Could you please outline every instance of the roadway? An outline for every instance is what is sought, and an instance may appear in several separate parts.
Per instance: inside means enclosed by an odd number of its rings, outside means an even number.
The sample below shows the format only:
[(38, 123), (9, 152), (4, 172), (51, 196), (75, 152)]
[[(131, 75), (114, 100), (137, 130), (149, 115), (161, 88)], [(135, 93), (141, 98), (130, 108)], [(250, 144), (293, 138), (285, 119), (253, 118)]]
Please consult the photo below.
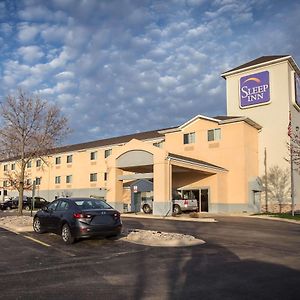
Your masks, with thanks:
[(0, 228), (0, 280), (1, 284), (0, 299), (171, 299), (300, 299), (300, 225), (274, 221), (237, 217), (218, 217), (218, 223), (206, 223), (123, 218), (124, 227), (183, 233), (205, 240), (206, 244), (192, 247), (174, 248), (153, 247), (138, 245), (119, 240), (97, 239), (80, 241), (70, 246), (64, 245), (59, 236), (48, 234), (39, 235), (32, 232), (17, 234)]

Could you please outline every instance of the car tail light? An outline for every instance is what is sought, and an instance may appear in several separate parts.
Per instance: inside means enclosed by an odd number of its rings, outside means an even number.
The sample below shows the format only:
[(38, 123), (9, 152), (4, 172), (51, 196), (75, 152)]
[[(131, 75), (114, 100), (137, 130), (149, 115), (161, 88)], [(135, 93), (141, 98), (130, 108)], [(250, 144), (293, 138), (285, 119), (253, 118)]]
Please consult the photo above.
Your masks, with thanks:
[(117, 212), (113, 214), (113, 216), (115, 220), (119, 220), (120, 218), (120, 213)]
[(93, 217), (89, 214), (81, 213), (74, 213), (73, 216), (75, 219), (81, 219), (83, 218), (88, 219)]
[(185, 200), (184, 202), (184, 206), (187, 207), (188, 205), (188, 200)]

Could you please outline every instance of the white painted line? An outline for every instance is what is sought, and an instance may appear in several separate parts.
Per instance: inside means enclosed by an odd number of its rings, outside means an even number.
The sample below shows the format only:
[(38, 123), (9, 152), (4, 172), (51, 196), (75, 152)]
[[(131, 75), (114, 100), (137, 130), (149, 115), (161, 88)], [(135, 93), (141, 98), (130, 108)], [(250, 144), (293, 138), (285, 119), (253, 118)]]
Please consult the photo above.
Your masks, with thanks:
[(24, 237), (35, 242), (45, 246), (47, 247), (51, 247), (52, 246), (43, 242), (33, 238), (29, 236), (25, 236), (24, 234)]

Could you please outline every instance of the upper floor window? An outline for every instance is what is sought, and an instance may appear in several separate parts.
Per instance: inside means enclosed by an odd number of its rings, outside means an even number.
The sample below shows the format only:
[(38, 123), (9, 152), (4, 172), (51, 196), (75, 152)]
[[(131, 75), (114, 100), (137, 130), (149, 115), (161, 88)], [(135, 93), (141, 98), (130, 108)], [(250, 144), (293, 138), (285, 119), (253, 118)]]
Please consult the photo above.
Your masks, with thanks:
[(6, 180), (4, 181), (3, 182), (3, 187), (8, 187), (8, 181)]
[(60, 184), (61, 182), (61, 176), (56, 176), (55, 179), (55, 184)]
[(6, 165), (8, 164), (4, 165), (4, 171), (8, 171), (8, 165)]
[(11, 166), (11, 170), (15, 170), (15, 163), (12, 163)]
[(31, 161), (28, 161), (26, 165), (27, 168), (31, 168), (32, 164)]
[(56, 165), (61, 164), (61, 157), (56, 157), (55, 159), (55, 163)]
[(184, 144), (190, 144), (195, 143), (195, 132), (190, 133), (184, 134)]
[(90, 176), (90, 182), (96, 182), (97, 180), (97, 173), (91, 173)]
[(36, 167), (41, 167), (41, 159), (37, 159), (39, 160), (36, 160)]
[(36, 185), (40, 185), (41, 183), (41, 177), (36, 177)]
[(153, 143), (153, 145), (159, 148), (163, 148), (164, 141), (159, 141), (161, 142), (157, 142)]
[(112, 149), (109, 149), (105, 150), (104, 157), (105, 155), (105, 159), (106, 158), (112, 154)]
[(32, 180), (29, 178), (27, 179), (26, 180), (26, 185), (29, 186), (32, 184)]
[(95, 152), (91, 152), (90, 155), (90, 160), (96, 160), (97, 158), (97, 151), (93, 151)]
[(219, 128), (217, 129), (208, 130), (208, 141), (213, 141), (220, 140), (221, 138), (221, 129)]
[(72, 183), (72, 175), (67, 175), (66, 178), (66, 183)]
[(73, 159), (73, 155), (67, 155), (67, 163), (72, 163)]
[(106, 171), (104, 174), (104, 181), (107, 181), (108, 177), (108, 173)]

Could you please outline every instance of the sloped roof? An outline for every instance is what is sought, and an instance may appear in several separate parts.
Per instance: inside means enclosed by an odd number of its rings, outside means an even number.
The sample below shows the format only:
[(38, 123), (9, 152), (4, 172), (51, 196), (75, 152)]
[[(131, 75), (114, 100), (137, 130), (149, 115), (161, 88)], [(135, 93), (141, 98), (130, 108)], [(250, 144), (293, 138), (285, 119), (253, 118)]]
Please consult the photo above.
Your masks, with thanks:
[(223, 72), (221, 76), (224, 78), (226, 77), (224, 75), (227, 73), (236, 71), (249, 67), (260, 64), (275, 60), (283, 58), (290, 58), (290, 55), (273, 55), (271, 56), (262, 56), (246, 63), (229, 70), (225, 72)]
[[(92, 148), (101, 147), (120, 144), (126, 143), (133, 139), (144, 140), (159, 138), (163, 138), (165, 136), (162, 134), (158, 132), (161, 130), (152, 130), (154, 131), (149, 131), (143, 132), (127, 135), (110, 138), (83, 143), (76, 144), (60, 147), (53, 149), (53, 153), (60, 153), (73, 151)], [(167, 130), (172, 129), (177, 127), (169, 127), (171, 128), (160, 129), (163, 130)]]
[(188, 162), (195, 163), (199, 165), (201, 165), (205, 167), (210, 168), (217, 169), (221, 171), (228, 171), (228, 170), (219, 166), (209, 163), (208, 162), (196, 159), (184, 156), (172, 153), (170, 153), (169, 152), (168, 157), (172, 159), (176, 159)]

